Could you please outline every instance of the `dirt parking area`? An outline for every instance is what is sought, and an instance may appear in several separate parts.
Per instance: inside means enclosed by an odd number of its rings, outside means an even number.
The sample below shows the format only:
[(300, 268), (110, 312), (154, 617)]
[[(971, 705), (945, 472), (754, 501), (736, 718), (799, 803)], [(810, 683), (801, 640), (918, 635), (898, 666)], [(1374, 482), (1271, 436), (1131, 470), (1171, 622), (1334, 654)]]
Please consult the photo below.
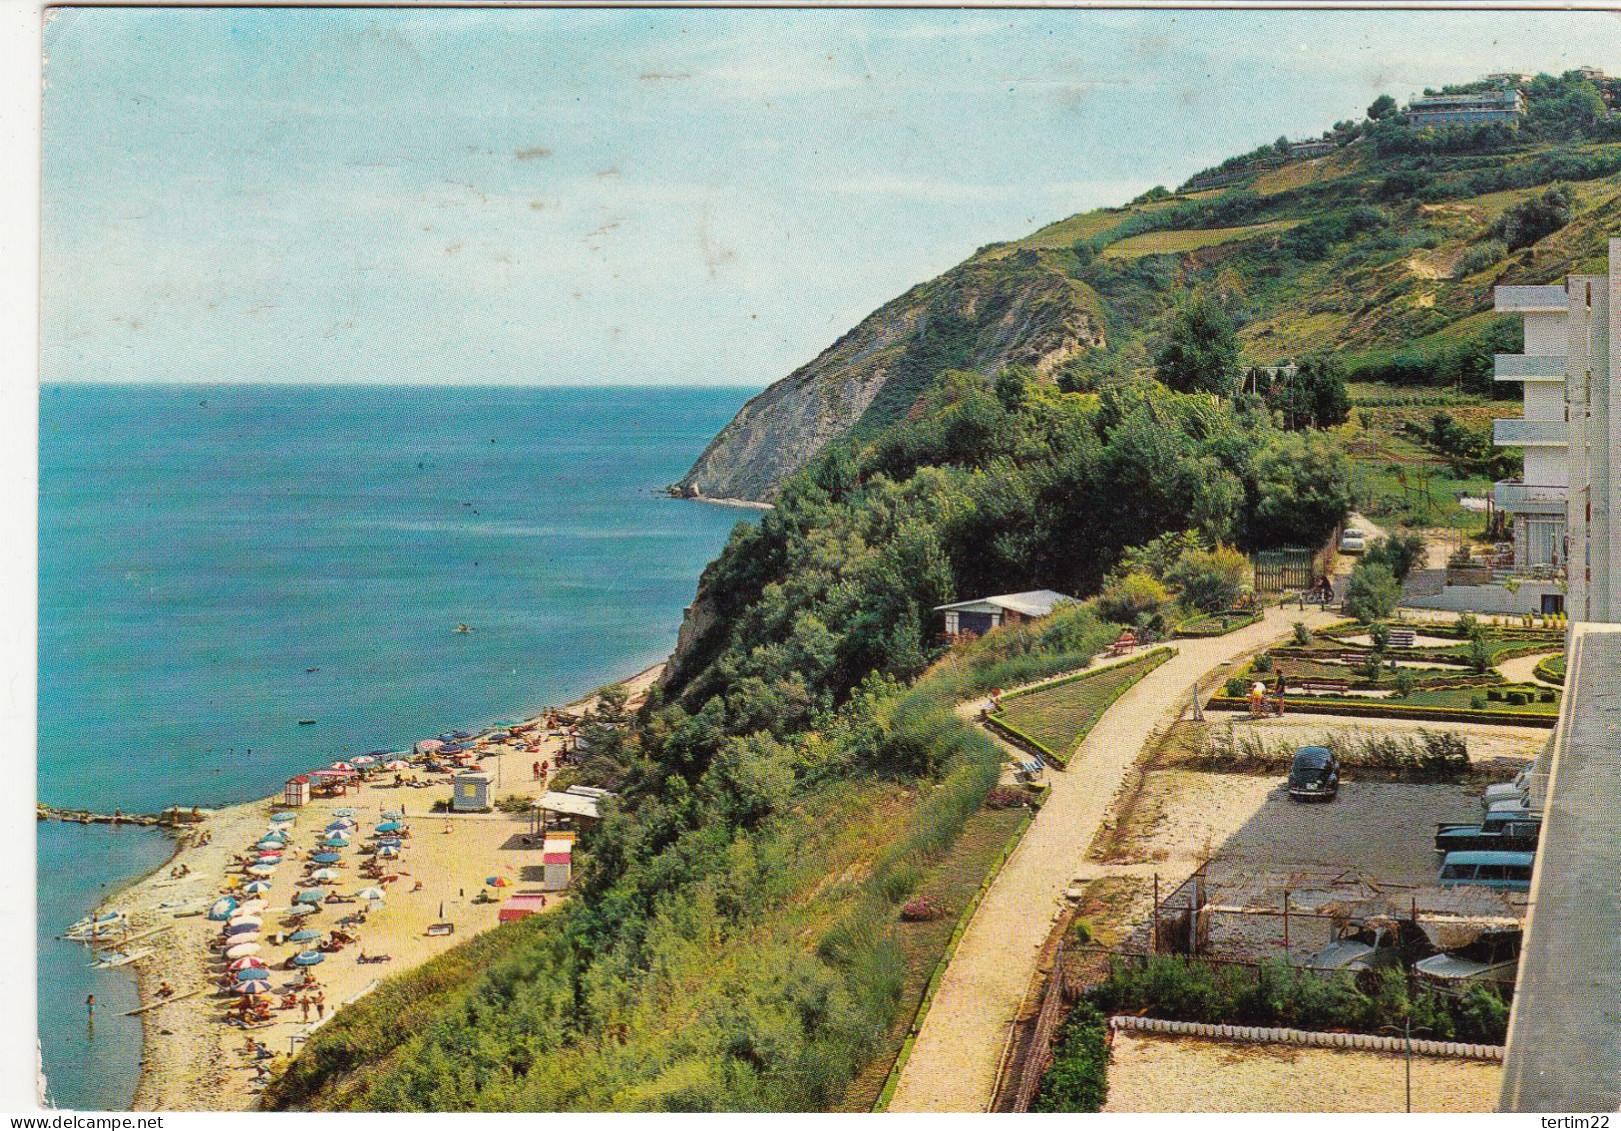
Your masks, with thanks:
[[(1108, 1075), (1109, 1093), (1104, 1112), (1124, 1113), (1329, 1112), (1402, 1112), (1405, 1104), (1404, 1063), (1400, 1054), (1263, 1045), (1150, 1035), (1118, 1033), (1115, 1040)], [(1496, 1106), (1502, 1071), (1500, 1064), (1442, 1058), (1413, 1057), (1413, 1112), (1493, 1112)]]

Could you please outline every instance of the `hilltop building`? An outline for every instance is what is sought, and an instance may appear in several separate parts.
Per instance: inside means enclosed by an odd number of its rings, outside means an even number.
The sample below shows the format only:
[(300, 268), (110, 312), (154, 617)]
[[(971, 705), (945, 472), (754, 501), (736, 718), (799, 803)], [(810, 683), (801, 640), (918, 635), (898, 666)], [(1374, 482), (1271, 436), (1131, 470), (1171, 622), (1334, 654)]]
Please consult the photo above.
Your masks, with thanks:
[(1433, 95), (1412, 99), (1405, 112), (1408, 123), (1417, 127), (1483, 124), (1489, 122), (1516, 122), (1526, 114), (1526, 98), (1518, 87), (1455, 95)]
[(1326, 139), (1318, 138), (1289, 143), (1289, 157), (1294, 160), (1315, 158), (1329, 155), (1335, 152), (1338, 147), (1334, 141)]

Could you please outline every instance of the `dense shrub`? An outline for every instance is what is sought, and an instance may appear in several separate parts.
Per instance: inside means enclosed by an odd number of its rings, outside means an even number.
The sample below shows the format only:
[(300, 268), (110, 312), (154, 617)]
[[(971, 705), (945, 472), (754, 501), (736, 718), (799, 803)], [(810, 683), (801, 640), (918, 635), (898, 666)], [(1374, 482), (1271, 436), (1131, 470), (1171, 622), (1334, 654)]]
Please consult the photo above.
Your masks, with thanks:
[(1402, 596), (1402, 588), (1388, 567), (1382, 563), (1362, 560), (1354, 568), (1346, 586), (1343, 603), (1347, 613), (1363, 623), (1373, 622), (1389, 616), (1397, 607)]
[(1076, 1002), (1058, 1031), (1053, 1051), (1053, 1063), (1043, 1077), (1030, 1110), (1047, 1113), (1099, 1112), (1107, 1100), (1107, 1068), (1108, 1056), (1107, 1023), (1102, 1013), (1087, 1000)]

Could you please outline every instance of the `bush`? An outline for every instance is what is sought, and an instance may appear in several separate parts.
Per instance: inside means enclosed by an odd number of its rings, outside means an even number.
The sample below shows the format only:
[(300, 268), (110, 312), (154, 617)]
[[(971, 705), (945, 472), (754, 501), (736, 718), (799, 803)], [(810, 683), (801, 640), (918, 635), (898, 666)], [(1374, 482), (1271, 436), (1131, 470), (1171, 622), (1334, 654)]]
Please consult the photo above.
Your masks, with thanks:
[(1248, 691), (1248, 685), (1245, 679), (1238, 677), (1229, 677), (1224, 683), (1224, 695), (1230, 698), (1244, 698)]
[(1370, 624), (1392, 614), (1400, 602), (1402, 594), (1401, 586), (1388, 567), (1380, 563), (1363, 560), (1357, 563), (1346, 586), (1344, 605), (1348, 613), (1359, 621)]
[(1303, 622), (1295, 621), (1292, 627), (1292, 635), (1293, 643), (1298, 647), (1308, 647), (1311, 641), (1311, 632)]
[(1391, 631), (1389, 626), (1382, 622), (1375, 622), (1369, 625), (1369, 634), (1372, 647), (1375, 651), (1383, 652), (1388, 649)]
[(1510, 706), (1525, 706), (1528, 700), (1526, 693), (1517, 691), (1507, 692), (1506, 701)]
[(1394, 686), (1397, 697), (1408, 698), (1414, 690), (1415, 684), (1415, 678), (1411, 669), (1405, 668), (1397, 668), (1394, 677)]
[(1134, 626), (1149, 620), (1161, 612), (1170, 599), (1170, 595), (1164, 584), (1147, 573), (1134, 572), (1111, 581), (1099, 596), (1097, 605), (1100, 615), (1112, 622)]
[(1554, 186), (1538, 197), (1532, 197), (1506, 210), (1493, 226), (1493, 234), (1502, 237), (1508, 250), (1512, 251), (1532, 245), (1568, 224), (1573, 217), (1574, 198), (1569, 189), (1563, 186)]
[(1484, 698), (1478, 695), (1472, 695), (1470, 701), (1471, 709), (1478, 711), (1486, 709), (1486, 702)]
[(935, 899), (926, 895), (920, 895), (909, 901), (901, 908), (900, 917), (905, 921), (912, 922), (929, 921), (943, 918), (947, 913), (944, 907)]
[(1405, 580), (1417, 563), (1423, 559), (1426, 543), (1422, 535), (1397, 533), (1376, 541), (1364, 551), (1363, 560), (1385, 565), (1398, 581)]
[(1090, 1002), (1083, 1000), (1076, 1003), (1060, 1028), (1055, 1045), (1053, 1063), (1043, 1077), (1031, 1110), (1044, 1113), (1099, 1112), (1107, 1098), (1107, 1072), (1108, 1055), (1107, 1022), (1103, 1014)]
[(1462, 255), (1454, 268), (1453, 279), (1461, 279), (1490, 267), (1501, 261), (1508, 253), (1508, 248), (1502, 240), (1490, 239), (1471, 248)]
[(1167, 572), (1166, 581), (1180, 589), (1186, 602), (1205, 612), (1215, 612), (1232, 606), (1242, 591), (1249, 575), (1249, 562), (1245, 556), (1229, 546), (1218, 544), (1214, 550), (1195, 550), (1185, 553)]
[(1271, 672), (1273, 665), (1273, 661), (1269, 652), (1263, 651), (1256, 656), (1251, 666), (1252, 671), (1259, 674), (1265, 674)]

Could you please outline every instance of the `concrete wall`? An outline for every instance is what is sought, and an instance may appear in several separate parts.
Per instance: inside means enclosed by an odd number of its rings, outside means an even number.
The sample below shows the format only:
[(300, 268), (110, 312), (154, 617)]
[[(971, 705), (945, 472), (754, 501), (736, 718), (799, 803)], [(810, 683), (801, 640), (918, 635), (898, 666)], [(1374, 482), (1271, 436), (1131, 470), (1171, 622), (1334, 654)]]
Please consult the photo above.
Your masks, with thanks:
[(1563, 592), (1556, 583), (1525, 582), (1513, 593), (1501, 585), (1465, 586), (1447, 586), (1437, 595), (1408, 596), (1403, 603), (1412, 607), (1484, 614), (1504, 614), (1539, 613), (1541, 609), (1541, 596), (1546, 593), (1558, 594)]

